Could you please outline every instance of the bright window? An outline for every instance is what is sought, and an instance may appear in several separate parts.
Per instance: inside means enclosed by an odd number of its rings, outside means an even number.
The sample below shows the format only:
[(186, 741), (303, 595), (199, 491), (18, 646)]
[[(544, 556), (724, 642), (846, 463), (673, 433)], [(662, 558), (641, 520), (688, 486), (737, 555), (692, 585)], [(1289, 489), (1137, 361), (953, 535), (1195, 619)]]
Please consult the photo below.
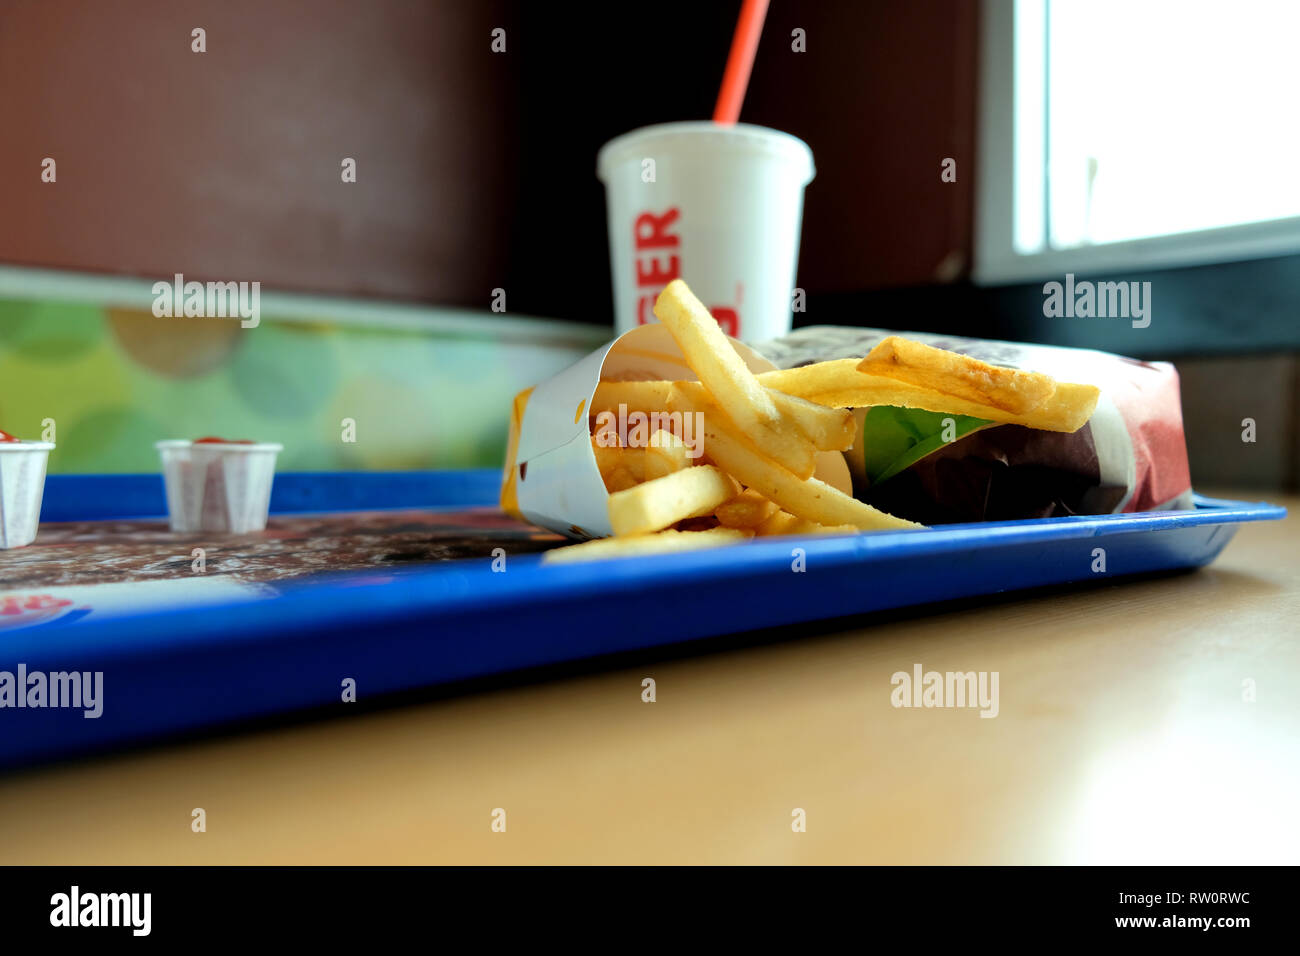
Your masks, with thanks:
[(1282, 0), (991, 0), (986, 4), (978, 277), (994, 281), (1054, 274), (1064, 267), (1102, 270), (1211, 261), (1300, 251), (1300, 1)]

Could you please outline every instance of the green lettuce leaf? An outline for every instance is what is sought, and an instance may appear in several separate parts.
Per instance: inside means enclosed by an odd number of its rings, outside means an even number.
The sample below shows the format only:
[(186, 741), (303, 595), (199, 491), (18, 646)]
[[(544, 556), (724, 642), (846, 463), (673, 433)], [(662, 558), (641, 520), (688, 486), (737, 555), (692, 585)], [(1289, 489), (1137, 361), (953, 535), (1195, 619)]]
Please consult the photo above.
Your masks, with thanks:
[(950, 418), (953, 424), (948, 436), (954, 441), (993, 423), (979, 418), (891, 406), (876, 406), (868, 409), (863, 426), (862, 445), (865, 476), (869, 486), (887, 480), (945, 445), (944, 422)]

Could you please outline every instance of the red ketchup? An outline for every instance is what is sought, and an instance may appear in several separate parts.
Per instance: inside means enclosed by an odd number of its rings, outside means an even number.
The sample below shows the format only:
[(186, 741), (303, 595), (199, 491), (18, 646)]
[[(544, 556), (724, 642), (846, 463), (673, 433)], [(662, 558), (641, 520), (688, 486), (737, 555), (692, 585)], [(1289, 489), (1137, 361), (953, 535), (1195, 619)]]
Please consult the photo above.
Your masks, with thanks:
[(0, 443), (19, 443), (21, 440), (0, 429)]
[(252, 444), (255, 442), (246, 439), (240, 440), (229, 440), (217, 437), (208, 436), (195, 440), (193, 444), (217, 443), (222, 444)]

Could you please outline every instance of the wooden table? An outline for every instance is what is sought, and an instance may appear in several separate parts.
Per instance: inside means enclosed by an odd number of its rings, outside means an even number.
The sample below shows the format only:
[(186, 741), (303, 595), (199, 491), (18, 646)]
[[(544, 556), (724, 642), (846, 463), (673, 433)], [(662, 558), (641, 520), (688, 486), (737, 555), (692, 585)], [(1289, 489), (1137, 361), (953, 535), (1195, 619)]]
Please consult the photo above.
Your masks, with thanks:
[[(1200, 572), (1075, 588), (853, 622), (851, 629), (787, 630), (785, 640), (658, 660), (319, 722), (278, 727), (0, 777), (0, 862), (77, 863), (1296, 863), (1300, 852), (1300, 516), (1285, 521), (1246, 526), (1214, 565)], [(920, 663), (926, 670), (999, 672), (999, 714), (985, 720), (973, 709), (894, 708), (890, 676)], [(205, 809), (207, 832), (191, 832), (191, 812)], [(656, 680), (656, 702), (642, 702), (642, 678)], [(796, 807), (806, 814), (806, 833), (791, 829)], [(505, 809), (505, 832), (491, 828), (496, 808)], [(1296, 514), (1300, 498), (1282, 501)]]

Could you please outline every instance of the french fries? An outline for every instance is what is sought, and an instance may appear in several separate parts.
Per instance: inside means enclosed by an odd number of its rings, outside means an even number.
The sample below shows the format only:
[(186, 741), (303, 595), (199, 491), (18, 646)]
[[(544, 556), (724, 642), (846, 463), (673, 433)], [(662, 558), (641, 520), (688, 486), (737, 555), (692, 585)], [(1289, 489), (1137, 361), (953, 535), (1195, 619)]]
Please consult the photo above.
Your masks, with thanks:
[[(766, 389), (787, 420), (793, 422), (816, 451), (846, 451), (852, 446), (856, 433), (853, 414), (846, 408), (829, 407), (797, 396)], [(627, 382), (600, 382), (591, 403), (590, 413), (594, 415), (603, 412), (617, 413), (620, 405), (630, 411), (639, 411), (649, 414), (655, 410), (667, 407), (670, 394), (675, 388), (703, 402), (709, 396), (703, 385), (697, 382), (631, 381)], [(801, 458), (807, 451), (800, 451)]]
[[(771, 396), (787, 422), (792, 423), (804, 436), (813, 450), (843, 451), (852, 447), (856, 432), (853, 414), (845, 409), (826, 408), (800, 398), (768, 390)], [(690, 397), (698, 403), (710, 401), (710, 395), (700, 383), (688, 382), (674, 383), (677, 391)], [(799, 455), (811, 453), (809, 448), (800, 449)], [(799, 469), (795, 474), (803, 474), (804, 469)]]
[(682, 470), (695, 464), (695, 460), (691, 457), (690, 450), (682, 439), (667, 430), (659, 429), (652, 434), (644, 453), (645, 480), (653, 480)]
[(837, 391), (860, 386), (869, 381), (857, 369), (861, 359), (847, 358), (821, 362), (789, 369), (779, 369), (760, 373), (756, 376), (762, 385), (783, 393), (808, 399), (820, 393)]
[(888, 336), (875, 346), (857, 367), (858, 371), (937, 391), (970, 401), (981, 402), (1015, 415), (1022, 415), (1044, 404), (1056, 391), (1056, 381), (1044, 374), (998, 366), (963, 355), (896, 336)]
[(648, 414), (656, 410), (667, 409), (669, 397), (676, 383), (664, 380), (647, 381), (603, 381), (598, 384), (589, 407), (590, 416), (595, 416), (603, 412), (617, 414), (621, 405), (629, 412), (636, 411)]
[(805, 434), (816, 450), (823, 451), (846, 451), (852, 447), (856, 437), (856, 427), (854, 415), (849, 410), (822, 406), (802, 398), (773, 391), (772, 393), (781, 412)]
[(690, 366), (719, 409), (737, 425), (764, 453), (800, 478), (810, 477), (815, 469), (815, 449), (799, 427), (790, 427), (790, 420), (782, 414), (771, 394), (764, 389), (732, 346), (714, 318), (681, 279), (671, 281), (660, 295), (654, 307), (655, 314), (670, 331)]
[(833, 526), (819, 524), (778, 509), (756, 528), (756, 534), (763, 536), (772, 536), (806, 534), (851, 534), (860, 530), (851, 524)]
[(622, 465), (617, 465), (608, 474), (602, 475), (607, 490), (610, 494), (634, 487), (639, 483), (630, 470)]
[(789, 534), (853, 534), (860, 530), (851, 524), (835, 525), (824, 525), (798, 518), (795, 523), (785, 532)]
[(755, 529), (757, 536), (778, 536), (792, 533), (791, 529), (800, 519), (786, 511), (777, 508)]
[[(624, 437), (632, 447), (611, 446), (609, 434), (593, 436), (592, 450), (607, 488), (609, 521), (615, 536), (547, 552), (547, 563), (681, 551), (776, 535), (847, 534), (863, 531), (918, 529), (923, 526), (882, 512), (813, 476), (817, 454), (850, 450), (859, 434), (852, 408), (892, 404), (1064, 432), (1076, 431), (1092, 415), (1100, 393), (1094, 386), (1059, 383), (1048, 376), (995, 366), (895, 336), (884, 339), (865, 359), (844, 359), (754, 375), (686, 284), (676, 279), (660, 295), (654, 311), (674, 337), (697, 381), (602, 381), (586, 410), (594, 424), (606, 413), (646, 415), (646, 423)], [(681, 433), (691, 423), (700, 429)]]
[(716, 467), (706, 465), (681, 470), (610, 495), (608, 507), (611, 527), (616, 535), (633, 535), (662, 530), (680, 521), (711, 514), (716, 507), (736, 495), (739, 490), (734, 480)]
[(597, 436), (592, 436), (592, 446), (599, 471), (608, 486), (613, 475), (620, 470), (628, 474), (634, 483), (645, 480), (645, 449), (601, 444)]
[(740, 494), (717, 507), (715, 515), (720, 525), (733, 528), (756, 528), (762, 525), (777, 508), (774, 504), (752, 489), (747, 489)]
[(669, 553), (707, 548), (741, 542), (751, 537), (753, 533), (745, 530), (720, 527), (701, 531), (664, 530), (654, 534), (597, 539), (544, 552), (543, 562), (548, 564), (571, 563), (610, 558)]
[(862, 502), (815, 478), (800, 479), (754, 450), (742, 437), (733, 431), (734, 426), (721, 416), (710, 415), (705, 411), (704, 456), (746, 486), (755, 490), (791, 514), (824, 525), (850, 524), (861, 530), (921, 529), (917, 523), (893, 517)]
[(743, 429), (749, 432), (764, 426), (775, 426), (781, 423), (781, 417), (772, 398), (761, 386), (722, 332), (717, 322), (682, 280), (676, 279), (667, 285), (655, 303), (654, 313), (669, 330), (681, 349), (688, 364), (724, 411)]
[(857, 408), (885, 405), (914, 408), (986, 419), (1001, 424), (1015, 424), (1042, 430), (1071, 433), (1082, 427), (1094, 413), (1100, 394), (1099, 389), (1091, 385), (1057, 382), (1054, 393), (1040, 405), (1021, 414), (1013, 413), (982, 400), (973, 401), (942, 390), (924, 387), (890, 377), (858, 371), (862, 361), (855, 359), (838, 359), (795, 368), (760, 373), (757, 377), (764, 386), (821, 405), (839, 408)]

